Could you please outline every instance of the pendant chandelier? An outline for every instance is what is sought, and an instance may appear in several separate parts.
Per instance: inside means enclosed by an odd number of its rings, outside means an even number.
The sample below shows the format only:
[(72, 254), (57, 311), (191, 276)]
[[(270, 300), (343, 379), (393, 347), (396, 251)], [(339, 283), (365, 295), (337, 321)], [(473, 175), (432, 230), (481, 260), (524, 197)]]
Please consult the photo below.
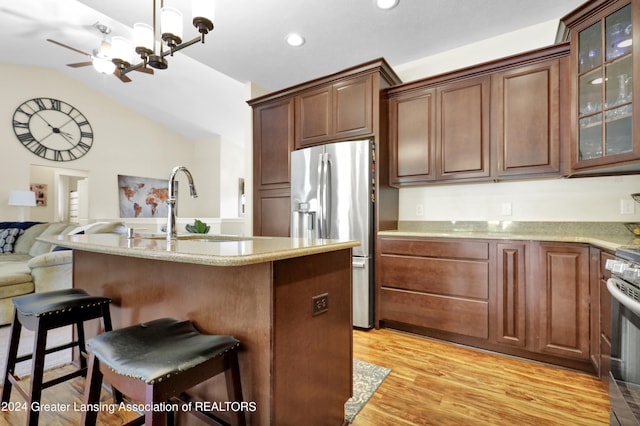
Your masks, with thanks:
[[(214, 28), (213, 22), (215, 9), (213, 0), (192, 0), (192, 8), (193, 24), (200, 34), (189, 41), (183, 42), (183, 14), (175, 8), (164, 6), (164, 0), (160, 1), (159, 15), (156, 0), (153, 0), (153, 25), (142, 23), (136, 23), (133, 27), (133, 42), (121, 36), (112, 37), (111, 44), (112, 63), (116, 66), (116, 75), (123, 76), (132, 71), (149, 66), (156, 69), (166, 69), (168, 65), (166, 56), (199, 42), (204, 43), (206, 34)], [(140, 62), (134, 63), (134, 51)]]

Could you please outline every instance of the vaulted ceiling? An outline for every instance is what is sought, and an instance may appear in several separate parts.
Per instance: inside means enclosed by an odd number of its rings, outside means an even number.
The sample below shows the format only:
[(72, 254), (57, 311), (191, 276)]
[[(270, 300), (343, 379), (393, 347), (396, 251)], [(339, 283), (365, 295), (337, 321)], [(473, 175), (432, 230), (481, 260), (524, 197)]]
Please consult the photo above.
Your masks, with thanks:
[[(219, 134), (232, 141), (241, 143), (244, 137), (246, 97), (244, 83), (253, 82), (272, 92), (382, 56), (394, 66), (562, 16), (581, 4), (583, 0), (403, 0), (393, 9), (386, 11), (378, 9), (373, 0), (216, 0), (215, 29), (207, 36), (206, 43), (189, 47), (169, 58), (169, 68), (152, 76), (134, 72), (130, 74), (132, 82), (124, 84), (114, 77), (101, 75), (90, 67), (72, 68), (65, 65), (88, 60), (83, 55), (48, 42), (49, 38), (89, 53), (100, 44), (101, 36), (93, 25), (98, 21), (112, 28), (110, 36), (121, 35), (130, 38), (134, 22), (152, 23), (152, 0), (1, 0), (0, 5), (0, 29), (2, 61), (57, 69), (105, 94), (116, 98), (135, 109), (193, 139)], [(185, 39), (197, 34), (191, 24), (190, 0), (165, 0), (165, 4), (181, 9), (185, 16)], [(306, 44), (296, 48), (288, 46), (283, 39), (293, 31), (305, 36)]]

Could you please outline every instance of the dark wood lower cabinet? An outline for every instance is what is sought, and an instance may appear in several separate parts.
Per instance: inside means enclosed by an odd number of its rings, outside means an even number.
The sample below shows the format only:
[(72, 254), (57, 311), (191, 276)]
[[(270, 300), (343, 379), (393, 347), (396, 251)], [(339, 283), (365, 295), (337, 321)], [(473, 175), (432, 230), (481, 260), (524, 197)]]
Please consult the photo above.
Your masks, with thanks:
[(525, 266), (526, 258), (526, 242), (512, 242), (510, 243), (498, 243), (496, 264), (497, 268), (496, 298), (497, 316), (497, 342), (524, 348), (527, 344), (526, 299), (526, 270)]
[(594, 372), (590, 357), (594, 350), (590, 345), (590, 296), (590, 270), (589, 245), (527, 241), (427, 238), (384, 236), (378, 239), (377, 325), (405, 330), (453, 342), (587, 371)]
[(489, 292), (490, 272), (488, 242), (446, 242), (435, 240), (391, 240), (383, 239), (380, 243), (382, 254), (380, 258), (379, 281), (380, 317), (386, 319), (481, 339), (489, 339)]
[(589, 286), (589, 246), (570, 244), (540, 243), (540, 262), (537, 273), (538, 278), (539, 316), (539, 343), (537, 349), (541, 352), (571, 358), (588, 360), (590, 352), (589, 341), (590, 337)]

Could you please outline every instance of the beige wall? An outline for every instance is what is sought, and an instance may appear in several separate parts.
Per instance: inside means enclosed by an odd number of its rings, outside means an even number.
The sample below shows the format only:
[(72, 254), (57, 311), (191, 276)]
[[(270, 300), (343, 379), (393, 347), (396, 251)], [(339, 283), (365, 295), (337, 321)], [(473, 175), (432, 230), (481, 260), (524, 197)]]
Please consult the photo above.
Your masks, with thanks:
[[(0, 63), (0, 91), (2, 98), (0, 105), (0, 150), (3, 163), (0, 184), (0, 216), (4, 221), (19, 218), (19, 208), (7, 206), (9, 191), (13, 189), (28, 189), (30, 181), (30, 165), (37, 165), (89, 171), (89, 219), (118, 218), (117, 174), (166, 179), (174, 165), (186, 165), (194, 176), (201, 197), (191, 201), (186, 190), (181, 191), (179, 200), (181, 216), (200, 217), (219, 217), (221, 209), (221, 186), (227, 185), (220, 175), (220, 164), (224, 163), (236, 171), (230, 180), (237, 181), (237, 175), (244, 174), (244, 164), (235, 152), (230, 159), (221, 160), (221, 146), (224, 142), (218, 135), (199, 141), (191, 141), (161, 125), (57, 71), (41, 68)], [(66, 162), (55, 162), (42, 159), (31, 153), (18, 142), (11, 127), (11, 118), (16, 108), (23, 102), (34, 97), (48, 97), (60, 99), (79, 109), (90, 121), (94, 134), (94, 143), (89, 153), (77, 160)], [(52, 213), (32, 212), (28, 208), (25, 217), (40, 220), (53, 220)], [(177, 180), (185, 182), (180, 186), (187, 189), (185, 177), (181, 174)], [(227, 209), (228, 213), (232, 215), (233, 209)]]
[[(505, 220), (522, 221), (526, 220), (541, 221), (610, 221), (631, 222), (640, 221), (640, 207), (633, 203), (635, 214), (621, 214), (620, 201), (631, 202), (630, 193), (640, 192), (640, 175), (619, 177), (583, 178), (490, 183), (445, 185), (400, 189), (399, 220)], [(553, 20), (507, 34), (409, 63), (394, 67), (403, 81), (410, 81), (553, 44), (558, 26), (558, 20)], [(506, 203), (511, 205), (512, 215), (503, 215), (502, 206)], [(420, 210), (424, 211), (422, 215), (415, 214)]]

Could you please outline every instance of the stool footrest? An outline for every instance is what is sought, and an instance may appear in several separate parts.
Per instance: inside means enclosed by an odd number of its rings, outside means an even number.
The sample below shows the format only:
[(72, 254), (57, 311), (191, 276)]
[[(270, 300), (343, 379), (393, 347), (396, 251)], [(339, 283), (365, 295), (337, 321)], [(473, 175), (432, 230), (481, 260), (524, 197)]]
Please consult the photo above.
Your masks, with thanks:
[(58, 384), (71, 379), (82, 376), (86, 376), (87, 368), (80, 368), (80, 369), (59, 377), (46, 382), (43, 382), (42, 387), (44, 389)]
[(17, 378), (12, 374), (7, 373), (7, 379), (25, 400), (30, 402), (31, 400), (30, 395), (25, 391), (22, 388), (18, 382), (18, 378)]
[[(48, 354), (75, 347), (80, 345), (78, 341), (74, 341), (69, 343), (50, 348), (46, 349), (44, 353)], [(33, 358), (33, 353), (20, 356), (16, 358), (16, 363), (17, 363), (29, 360)], [(86, 359), (86, 353), (85, 356)]]

